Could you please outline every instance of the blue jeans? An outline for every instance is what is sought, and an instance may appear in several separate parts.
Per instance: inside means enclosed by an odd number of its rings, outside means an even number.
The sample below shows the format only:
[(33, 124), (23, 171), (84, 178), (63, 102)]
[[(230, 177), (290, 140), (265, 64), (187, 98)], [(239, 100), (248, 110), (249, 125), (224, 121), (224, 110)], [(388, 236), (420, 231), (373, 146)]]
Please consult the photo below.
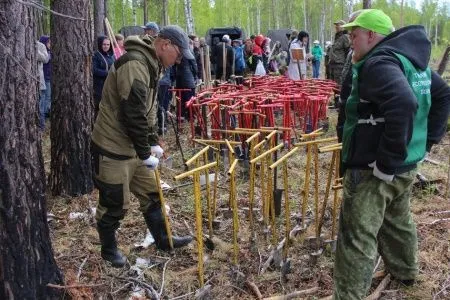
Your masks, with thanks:
[(320, 68), (320, 60), (316, 60), (312, 62), (313, 72), (313, 78), (319, 78)]
[(46, 90), (40, 90), (39, 99), (39, 125), (41, 129), (44, 129), (45, 127), (45, 104)]
[(47, 117), (50, 114), (51, 110), (51, 82), (50, 80), (46, 80), (45, 82), (46, 84), (45, 97), (45, 110), (44, 112)]

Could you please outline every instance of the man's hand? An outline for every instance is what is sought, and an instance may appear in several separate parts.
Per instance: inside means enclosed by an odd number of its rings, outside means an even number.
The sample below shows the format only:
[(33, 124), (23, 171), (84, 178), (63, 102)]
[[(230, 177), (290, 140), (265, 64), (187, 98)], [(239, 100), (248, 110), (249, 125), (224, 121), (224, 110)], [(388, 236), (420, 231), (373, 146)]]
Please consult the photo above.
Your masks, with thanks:
[(394, 178), (394, 175), (392, 175), (386, 174), (379, 170), (376, 165), (376, 160), (368, 165), (369, 167), (373, 168), (373, 175), (381, 180), (385, 181), (386, 182), (392, 182)]
[(157, 159), (158, 157), (158, 159), (162, 157), (164, 153), (164, 151), (161, 146), (157, 145), (155, 146), (151, 146), (151, 152)]
[(144, 165), (151, 169), (156, 169), (159, 163), (159, 159), (154, 156), (150, 156), (150, 157), (142, 161)]

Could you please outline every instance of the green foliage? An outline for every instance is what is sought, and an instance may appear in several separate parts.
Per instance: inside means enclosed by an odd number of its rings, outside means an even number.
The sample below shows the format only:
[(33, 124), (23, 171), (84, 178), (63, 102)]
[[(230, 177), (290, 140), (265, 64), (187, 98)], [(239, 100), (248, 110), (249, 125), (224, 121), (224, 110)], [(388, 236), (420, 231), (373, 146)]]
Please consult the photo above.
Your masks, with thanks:
[[(311, 39), (321, 39), (321, 17), (325, 15), (324, 34), (325, 41), (332, 39), (334, 32), (332, 22), (339, 19), (346, 20), (351, 12), (362, 8), (362, 1), (323, 0), (191, 0), (196, 34), (203, 36), (210, 27), (236, 26), (241, 27), (246, 31), (247, 35), (261, 33), (265, 34), (269, 29), (284, 28), (306, 29), (310, 33)], [(403, 25), (423, 24), (434, 44), (435, 36), (438, 44), (446, 44), (450, 35), (450, 4), (445, 0), (423, 0), (420, 8), (416, 7), (414, 1), (404, 1), (403, 20)], [(109, 10), (109, 17), (113, 27), (117, 32), (123, 25), (134, 25), (133, 10), (133, 2), (136, 7), (136, 25), (143, 25), (143, 0), (108, 0)], [(401, 28), (401, 1), (387, 0), (374, 0), (371, 7), (381, 9), (390, 15), (396, 28)], [(168, 0), (168, 7), (169, 22), (185, 27), (184, 0)], [(155, 21), (161, 24), (162, 18), (162, 0), (148, 0), (148, 15), (149, 21)], [(353, 7), (349, 7), (349, 3), (353, 3)]]

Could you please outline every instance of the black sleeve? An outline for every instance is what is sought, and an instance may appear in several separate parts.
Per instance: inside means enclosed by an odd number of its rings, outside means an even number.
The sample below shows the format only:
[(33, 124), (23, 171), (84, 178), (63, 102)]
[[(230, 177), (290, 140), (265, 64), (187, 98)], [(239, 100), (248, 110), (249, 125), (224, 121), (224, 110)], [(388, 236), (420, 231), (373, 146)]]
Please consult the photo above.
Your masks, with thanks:
[(128, 135), (132, 141), (136, 152), (139, 158), (143, 160), (147, 159), (151, 154), (151, 150), (148, 139), (150, 132), (146, 115), (147, 114), (146, 109), (145, 100), (147, 97), (148, 89), (144, 82), (134, 79), (129, 94), (128, 99), (121, 100), (122, 118), (122, 122), (127, 131)]
[(195, 59), (192, 59), (188, 61), (189, 63), (190, 68), (194, 78), (194, 80), (198, 79), (198, 70), (197, 63)]
[(450, 111), (450, 87), (436, 72), (432, 71), (431, 82), (431, 105), (428, 117), (427, 151), (431, 151), (430, 150), (433, 144), (437, 144), (442, 138), (445, 134)]
[(385, 119), (384, 130), (381, 135), (376, 154), (377, 167), (384, 173), (389, 174), (394, 174), (396, 168), (400, 167), (403, 163), (407, 156), (407, 146), (412, 136), (414, 116), (417, 110), (417, 100), (404, 74), (399, 60), (391, 56), (377, 56), (367, 60), (360, 73), (359, 86), (360, 99), (368, 101), (376, 106), (381, 116)]

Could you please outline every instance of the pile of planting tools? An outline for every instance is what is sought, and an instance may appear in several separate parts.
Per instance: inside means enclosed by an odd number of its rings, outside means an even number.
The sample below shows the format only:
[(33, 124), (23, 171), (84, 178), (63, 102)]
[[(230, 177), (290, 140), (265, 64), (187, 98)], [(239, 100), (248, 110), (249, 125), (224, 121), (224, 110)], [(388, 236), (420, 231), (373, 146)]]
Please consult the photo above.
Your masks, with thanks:
[[(282, 77), (262, 76), (264, 77), (252, 77), (244, 81), (243, 85), (238, 85), (226, 83), (204, 90), (188, 101), (185, 108), (189, 110), (191, 139), (198, 137), (204, 138), (212, 138), (217, 140), (227, 138), (227, 132), (237, 128), (242, 129), (285, 128), (283, 135), (283, 142), (290, 147), (292, 134), (296, 135), (296, 131), (309, 132), (316, 130), (327, 118), (327, 106), (337, 90), (337, 86), (333, 81), (316, 79), (295, 81)], [(246, 138), (238, 132), (233, 133), (233, 139), (243, 142)]]

